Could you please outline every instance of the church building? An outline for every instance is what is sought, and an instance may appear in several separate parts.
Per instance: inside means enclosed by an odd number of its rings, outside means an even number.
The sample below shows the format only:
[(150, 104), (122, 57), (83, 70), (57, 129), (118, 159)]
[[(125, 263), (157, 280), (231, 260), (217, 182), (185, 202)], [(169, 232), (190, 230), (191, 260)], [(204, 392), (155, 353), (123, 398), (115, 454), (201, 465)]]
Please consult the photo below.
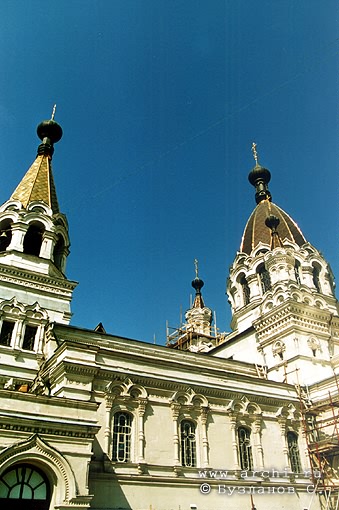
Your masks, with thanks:
[(198, 268), (192, 283), (196, 295), (181, 327), (169, 333), (165, 347), (108, 334), (100, 323), (93, 331), (70, 325), (72, 293), (77, 284), (65, 276), (70, 243), (67, 219), (59, 209), (51, 164), (55, 144), (62, 138), (62, 129), (53, 117), (36, 128), (41, 142), (34, 162), (0, 210), (0, 498), (2, 508), (34, 510), (233, 510), (241, 508), (252, 510), (305, 510), (338, 509), (339, 428), (338, 424), (339, 318), (332, 271), (320, 252), (309, 243), (293, 219), (273, 201), (269, 190), (270, 172), (259, 164), (255, 144), (253, 148), (255, 164), (248, 177), (255, 190), (256, 205), (245, 226), (241, 242), (227, 277), (227, 294), (232, 310), (231, 333), (220, 333), (213, 324), (213, 312), (204, 302)]

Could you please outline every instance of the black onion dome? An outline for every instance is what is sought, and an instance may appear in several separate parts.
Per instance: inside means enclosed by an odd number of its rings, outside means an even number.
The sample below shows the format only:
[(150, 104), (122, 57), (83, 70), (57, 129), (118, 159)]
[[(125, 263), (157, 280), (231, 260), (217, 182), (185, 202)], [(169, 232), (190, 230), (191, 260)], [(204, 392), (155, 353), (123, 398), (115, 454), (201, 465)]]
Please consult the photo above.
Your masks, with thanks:
[(62, 134), (63, 134), (61, 126), (56, 122), (54, 120), (50, 119), (51, 120), (47, 120), (43, 121), (38, 125), (37, 130), (38, 137), (43, 141), (46, 137), (47, 138), (49, 139), (51, 144), (53, 144), (57, 142), (62, 138)]
[(271, 176), (271, 174), (269, 170), (263, 167), (258, 164), (256, 164), (256, 165), (251, 171), (249, 174), (248, 178), (250, 183), (251, 183), (254, 187), (259, 180), (260, 180), (266, 183), (266, 184), (270, 182)]
[(265, 219), (265, 223), (268, 228), (275, 231), (277, 228), (280, 222), (279, 218), (278, 217), (271, 214)]
[(195, 292), (200, 293), (201, 289), (204, 285), (204, 283), (200, 278), (196, 277), (192, 282), (192, 287), (197, 291)]
[(257, 247), (260, 242), (270, 246), (271, 244), (271, 231), (266, 222), (267, 219), (271, 216), (275, 217), (274, 223), (279, 219), (279, 223), (277, 224), (279, 236), (282, 241), (286, 239), (297, 244), (299, 246), (301, 246), (307, 242), (304, 236), (298, 226), (288, 214), (268, 199), (266, 199), (259, 202), (252, 213), (245, 227), (240, 248), (240, 251), (249, 255), (253, 249)]

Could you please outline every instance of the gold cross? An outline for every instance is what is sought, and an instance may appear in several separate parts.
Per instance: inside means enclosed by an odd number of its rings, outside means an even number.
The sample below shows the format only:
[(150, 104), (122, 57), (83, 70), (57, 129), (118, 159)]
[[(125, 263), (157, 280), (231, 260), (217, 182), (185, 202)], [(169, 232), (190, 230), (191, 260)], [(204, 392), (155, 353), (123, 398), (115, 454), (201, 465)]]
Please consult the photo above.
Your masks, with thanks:
[(196, 259), (194, 259), (194, 263), (195, 267), (196, 278), (198, 278), (198, 260)]
[(256, 149), (257, 145), (254, 141), (252, 144), (252, 148), (251, 151), (252, 149), (254, 159), (256, 163), (257, 166), (258, 163), (258, 156), (257, 151)]

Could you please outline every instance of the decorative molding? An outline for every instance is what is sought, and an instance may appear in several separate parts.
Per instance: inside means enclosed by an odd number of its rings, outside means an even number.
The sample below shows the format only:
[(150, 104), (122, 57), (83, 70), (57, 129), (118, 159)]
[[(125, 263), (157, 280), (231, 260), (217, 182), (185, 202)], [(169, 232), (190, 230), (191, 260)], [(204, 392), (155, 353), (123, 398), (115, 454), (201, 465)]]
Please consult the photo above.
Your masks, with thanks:
[(71, 498), (75, 497), (75, 481), (70, 467), (66, 459), (61, 454), (36, 434), (34, 434), (26, 440), (15, 444), (7, 448), (0, 453), (0, 469), (6, 469), (15, 462), (27, 460), (25, 454), (27, 454), (27, 458), (31, 458), (32, 454), (40, 458), (42, 462), (48, 463), (49, 469), (53, 470), (58, 478), (62, 477), (64, 489), (63, 500), (64, 503), (69, 503)]
[(0, 265), (0, 278), (2, 282), (7, 282), (11, 284), (25, 287), (29, 287), (35, 290), (41, 290), (48, 293), (70, 297), (72, 292), (77, 285), (77, 283), (66, 279), (57, 279), (47, 275), (42, 275), (26, 271), (20, 270), (16, 268), (8, 266)]

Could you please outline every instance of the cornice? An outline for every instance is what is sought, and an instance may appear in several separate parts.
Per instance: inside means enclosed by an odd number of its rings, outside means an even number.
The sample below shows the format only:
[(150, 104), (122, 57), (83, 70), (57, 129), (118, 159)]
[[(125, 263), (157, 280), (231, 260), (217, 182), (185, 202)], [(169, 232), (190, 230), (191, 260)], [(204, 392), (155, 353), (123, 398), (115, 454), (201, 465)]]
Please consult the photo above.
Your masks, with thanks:
[(66, 297), (70, 297), (72, 292), (77, 285), (77, 282), (65, 279), (54, 278), (48, 275), (40, 274), (9, 266), (0, 265), (0, 280), (3, 282), (7, 282), (11, 284), (26, 287), (53, 295), (62, 295)]
[[(252, 391), (249, 389), (244, 390), (244, 386), (238, 388), (230, 389), (229, 383), (229, 379), (225, 379), (225, 388), (212, 383), (208, 385), (195, 384), (188, 381), (181, 382), (161, 379), (129, 373), (128, 375), (135, 384), (140, 385), (146, 388), (150, 399), (152, 396), (152, 390), (158, 389), (165, 390), (169, 395), (161, 397), (163, 402), (171, 398), (174, 392), (179, 391), (186, 392), (188, 387), (198, 394), (204, 395), (208, 399), (212, 398), (220, 400), (228, 401), (243, 395), (247, 395), (249, 399), (253, 399), (258, 403), (265, 405), (269, 405), (276, 406), (278, 401), (282, 405), (287, 402), (293, 401), (298, 402), (298, 398), (294, 387), (270, 381), (259, 379)], [(103, 396), (108, 381), (122, 381), (126, 378), (126, 374), (115, 373), (113, 379), (111, 373), (107, 379), (102, 380), (101, 377), (109, 375), (100, 372), (100, 382), (96, 378), (95, 385), (95, 392)], [(277, 394), (277, 384), (287, 391), (284, 396)], [(264, 381), (265, 386), (260, 394), (259, 384)], [(290, 395), (292, 391), (294, 395)], [(271, 395), (269, 393), (271, 388)]]
[(37, 395), (32, 393), (25, 393), (18, 391), (14, 390), (0, 389), (0, 403), (2, 399), (6, 399), (21, 400), (34, 404), (45, 405), (62, 408), (63, 407), (88, 411), (96, 412), (99, 404), (95, 402), (84, 401), (61, 397), (57, 397), (41, 395)]
[(271, 341), (277, 333), (281, 334), (282, 332), (292, 328), (296, 328), (311, 332), (325, 335), (329, 335), (329, 323), (331, 315), (330, 311), (323, 311), (303, 305), (294, 303), (285, 303), (279, 308), (257, 319), (253, 324), (256, 330), (259, 342), (269, 337)]
[[(203, 371), (208, 375), (212, 373), (220, 372), (224, 375), (231, 376), (232, 374), (241, 375), (247, 378), (257, 379), (257, 372), (254, 364), (239, 361), (229, 360), (205, 354), (199, 354), (186, 351), (179, 351), (170, 349), (163, 346), (157, 346), (143, 342), (116, 337), (108, 337), (104, 340), (93, 338), (95, 333), (84, 330), (84, 337), (81, 339), (76, 339), (56, 334), (56, 338), (60, 344), (60, 348), (66, 349), (73, 346), (79, 349), (92, 349), (97, 350), (99, 356), (106, 358), (114, 357), (115, 363), (117, 359), (126, 360), (130, 361), (132, 356), (134, 363), (141, 363), (146, 367), (148, 364), (155, 365), (155, 359), (157, 368), (163, 365), (172, 369), (189, 371), (197, 373)], [(53, 362), (52, 357), (48, 362), (49, 367)], [(98, 366), (100, 366), (100, 362), (97, 357)], [(87, 334), (91, 333), (92, 338)]]
[(60, 424), (46, 426), (46, 424), (37, 422), (37, 421), (30, 423), (26, 421), (17, 420), (13, 421), (11, 418), (5, 419), (0, 416), (0, 430), (15, 432), (22, 432), (31, 434), (35, 433), (40, 434), (45, 434), (57, 436), (62, 436), (86, 439), (94, 439), (100, 427), (99, 426), (85, 427), (75, 429), (69, 426), (68, 427), (60, 426)]

